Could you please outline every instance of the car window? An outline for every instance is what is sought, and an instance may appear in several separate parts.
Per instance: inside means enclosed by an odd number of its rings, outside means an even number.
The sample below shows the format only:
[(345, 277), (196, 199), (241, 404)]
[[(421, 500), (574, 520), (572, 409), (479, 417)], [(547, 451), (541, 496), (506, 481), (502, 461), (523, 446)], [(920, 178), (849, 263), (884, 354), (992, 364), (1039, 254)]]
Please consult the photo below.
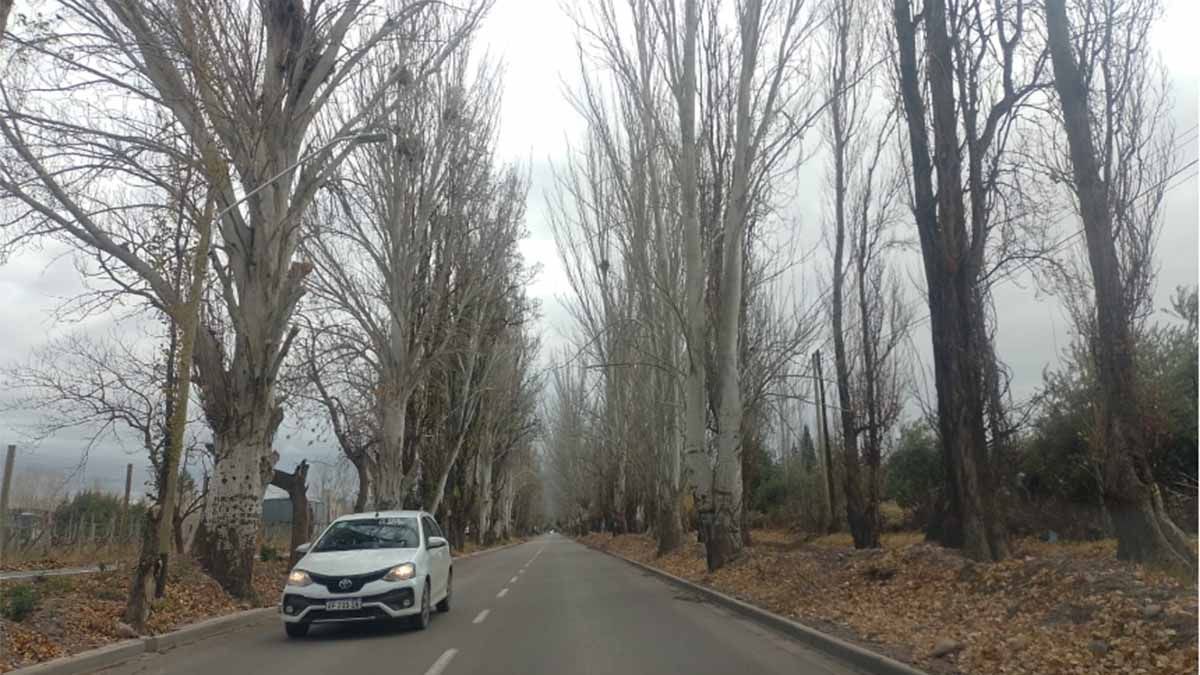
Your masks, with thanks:
[(445, 538), (445, 535), (442, 529), (435, 519), (430, 516), (430, 522), (432, 525), (435, 536)]
[(427, 547), (429, 542), (429, 537), (434, 536), (439, 536), (436, 530), (436, 527), (433, 521), (430, 517), (427, 516), (422, 518), (423, 532), (424, 542)]
[(312, 549), (317, 552), (339, 551), (390, 548), (417, 548), (419, 540), (416, 518), (406, 517), (397, 518), (359, 519), (334, 522)]

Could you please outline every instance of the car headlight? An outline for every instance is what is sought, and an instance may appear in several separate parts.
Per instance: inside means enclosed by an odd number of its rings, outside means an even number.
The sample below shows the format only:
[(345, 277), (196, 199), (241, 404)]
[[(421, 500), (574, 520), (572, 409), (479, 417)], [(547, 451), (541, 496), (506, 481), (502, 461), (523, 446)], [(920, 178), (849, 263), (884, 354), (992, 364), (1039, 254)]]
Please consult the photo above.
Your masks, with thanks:
[(305, 570), (295, 569), (288, 576), (288, 585), (301, 587), (309, 585), (313, 583), (311, 577)]
[(416, 575), (415, 565), (412, 563), (405, 563), (391, 569), (384, 577), (384, 581), (402, 581), (411, 579)]

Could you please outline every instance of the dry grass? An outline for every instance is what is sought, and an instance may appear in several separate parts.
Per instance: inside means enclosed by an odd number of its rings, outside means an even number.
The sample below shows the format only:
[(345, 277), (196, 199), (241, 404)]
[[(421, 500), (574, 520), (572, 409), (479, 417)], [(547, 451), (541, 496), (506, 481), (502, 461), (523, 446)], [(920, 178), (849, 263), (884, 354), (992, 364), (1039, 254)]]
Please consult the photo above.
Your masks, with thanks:
[[(1197, 608), (1195, 588), (1162, 574), (1113, 559), (1113, 542), (1050, 545), (1032, 540), (1014, 542), (1015, 558), (993, 565), (977, 565), (946, 549), (924, 543), (916, 532), (884, 535), (882, 551), (854, 551), (848, 547), (849, 537), (834, 535), (810, 541), (783, 531), (754, 531), (754, 543), (739, 560), (710, 575), (705, 568), (702, 547), (692, 540), (681, 550), (658, 559), (650, 537), (589, 535), (584, 543), (605, 548), (723, 592), (938, 673), (1025, 673), (1077, 675), (1097, 673), (1196, 673), (1197, 652)], [(934, 644), (944, 639), (962, 643), (962, 650), (943, 659), (930, 656)]]
[(49, 550), (40, 547), (33, 550), (20, 550), (6, 553), (5, 560), (0, 567), (0, 571), (26, 571), (89, 566), (104, 563), (111, 566), (122, 562), (135, 560), (139, 548), (133, 544), (115, 544), (113, 545), (57, 547)]

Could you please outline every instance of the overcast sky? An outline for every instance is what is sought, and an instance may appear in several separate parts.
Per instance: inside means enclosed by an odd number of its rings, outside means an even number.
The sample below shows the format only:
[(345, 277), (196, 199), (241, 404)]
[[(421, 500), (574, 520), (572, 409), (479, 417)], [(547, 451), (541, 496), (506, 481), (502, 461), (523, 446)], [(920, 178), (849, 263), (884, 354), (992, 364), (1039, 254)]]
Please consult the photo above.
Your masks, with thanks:
[[(483, 29), (480, 46), (506, 65), (499, 153), (503, 159), (528, 165), (532, 179), (528, 208), (529, 237), (522, 243), (522, 253), (541, 269), (528, 291), (542, 302), (543, 360), (562, 344), (571, 329), (564, 308), (566, 285), (546, 216), (546, 194), (552, 187), (552, 168), (563, 161), (566, 144), (582, 129), (562, 90), (576, 80), (573, 28), (557, 0), (499, 0)], [(80, 286), (73, 264), (52, 249), (15, 255), (0, 266), (0, 364), (26, 359), (31, 349), (59, 330), (51, 313), (61, 300), (76, 293)], [(998, 350), (1013, 373), (1013, 394), (1019, 398), (1030, 395), (1040, 383), (1043, 367), (1056, 362), (1070, 334), (1058, 301), (1037, 293), (1031, 284), (1016, 282), (996, 290), (999, 323)], [(19, 444), (18, 466), (71, 475), (71, 486), (97, 484), (114, 492), (122, 486), (125, 462), (146, 463), (134, 445), (107, 439), (92, 450), (85, 466), (78, 470), (85, 433), (61, 434), (33, 445), (28, 438), (29, 415), (0, 412), (0, 443)], [(1176, 178), (1167, 195), (1166, 216), (1158, 251), (1159, 276), (1156, 309), (1165, 308), (1174, 286), (1197, 283), (1198, 236), (1197, 185), (1193, 168)], [(1200, 69), (1194, 34), (1200, 22), (1200, 10), (1195, 0), (1166, 0), (1167, 13), (1155, 41), (1171, 75), (1175, 101), (1174, 122), (1179, 133), (1196, 139), (1198, 80)], [(805, 185), (815, 189), (825, 168), (818, 158), (801, 170), (799, 187), (787, 215), (800, 223), (800, 241), (815, 242), (819, 236), (819, 194), (805, 193)], [(337, 453), (330, 441), (312, 438), (286, 422), (276, 442), (288, 467), (304, 457), (332, 462)], [(96, 317), (75, 328), (104, 334), (114, 329), (111, 317)], [(920, 331), (914, 336), (918, 357), (928, 363), (928, 333)], [(1180, 149), (1179, 166), (1197, 158), (1196, 140)], [(905, 270), (907, 279), (922, 278), (916, 264)], [(1063, 222), (1063, 233), (1078, 229), (1078, 222)], [(0, 402), (7, 395), (0, 385)]]

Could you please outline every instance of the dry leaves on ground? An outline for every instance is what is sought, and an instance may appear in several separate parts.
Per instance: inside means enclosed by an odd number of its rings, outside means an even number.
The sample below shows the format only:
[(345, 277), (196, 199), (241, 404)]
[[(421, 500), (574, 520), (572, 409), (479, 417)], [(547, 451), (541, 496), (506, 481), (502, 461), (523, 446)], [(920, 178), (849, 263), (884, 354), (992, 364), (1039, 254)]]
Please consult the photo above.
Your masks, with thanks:
[[(19, 623), (0, 619), (0, 672), (117, 642), (122, 639), (117, 632), (130, 582), (130, 570), (125, 567), (112, 572), (66, 577), (43, 577), (38, 579), (0, 583), (0, 591), (22, 584), (33, 586), (38, 597), (38, 607)], [(190, 623), (250, 608), (255, 604), (231, 599), (216, 582), (202, 572), (192, 560), (180, 560), (172, 564), (165, 597), (156, 603), (147, 625), (147, 633), (160, 634)], [(287, 570), (284, 561), (256, 564), (254, 585), (259, 597), (257, 606), (275, 605)]]
[[(785, 531), (754, 531), (753, 543), (739, 560), (711, 575), (706, 571), (702, 546), (693, 541), (673, 554), (656, 559), (653, 539), (645, 536), (588, 535), (583, 542), (663, 569), (821, 629), (859, 642), (930, 671), (942, 673), (1038, 673), (1072, 675), (1099, 673), (1196, 673), (1197, 652), (1197, 607), (1195, 589), (1171, 578), (1114, 559), (1112, 542), (1056, 545), (1018, 541), (1013, 559), (992, 565), (975, 564), (946, 549), (924, 543), (914, 534), (885, 535), (883, 550), (854, 551), (845, 535), (808, 541)], [(932, 657), (935, 644), (949, 640), (961, 647), (944, 656)]]

